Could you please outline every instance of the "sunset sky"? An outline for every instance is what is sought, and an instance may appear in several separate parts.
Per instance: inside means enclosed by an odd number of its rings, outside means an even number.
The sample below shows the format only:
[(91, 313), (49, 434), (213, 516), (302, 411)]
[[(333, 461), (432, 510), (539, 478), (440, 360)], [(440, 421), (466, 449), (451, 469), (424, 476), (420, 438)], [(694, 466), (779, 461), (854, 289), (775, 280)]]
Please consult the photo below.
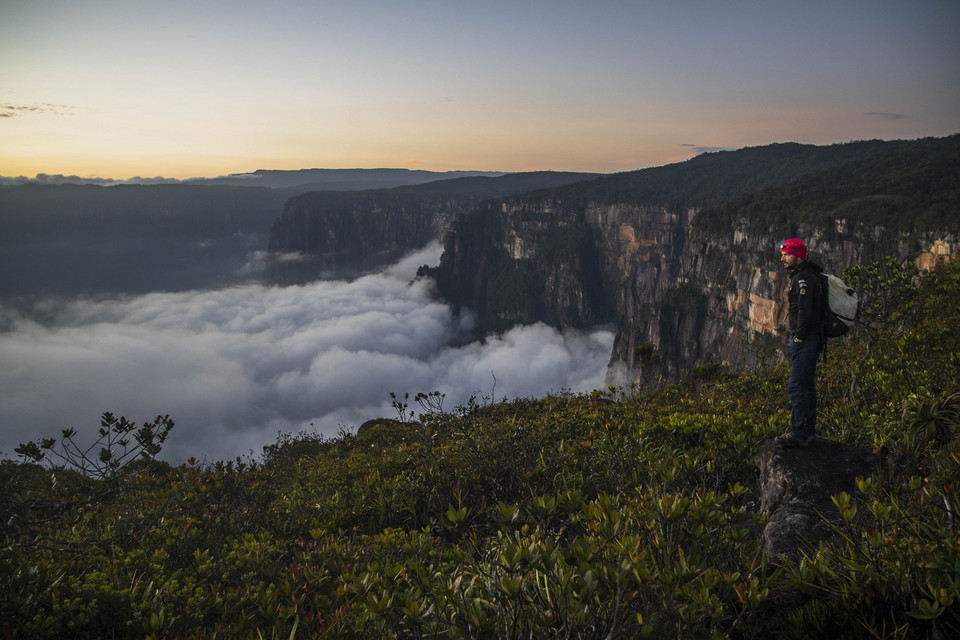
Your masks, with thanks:
[(789, 141), (823, 144), (855, 140), (944, 136), (960, 131), (960, 2), (953, 0), (786, 2), (755, 1), (531, 0), (283, 0), (248, 2), (244, 0), (3, 0), (0, 4), (0, 176), (59, 174), (125, 179), (133, 176), (206, 177), (264, 169), (408, 167), (431, 170), (557, 170), (615, 172), (682, 161), (705, 149), (742, 147)]

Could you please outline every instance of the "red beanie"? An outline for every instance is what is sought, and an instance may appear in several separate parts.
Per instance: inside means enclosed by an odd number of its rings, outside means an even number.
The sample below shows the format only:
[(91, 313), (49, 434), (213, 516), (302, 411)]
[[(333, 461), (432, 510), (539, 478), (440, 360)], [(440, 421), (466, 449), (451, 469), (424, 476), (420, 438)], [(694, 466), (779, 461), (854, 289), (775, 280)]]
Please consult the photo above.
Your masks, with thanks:
[(798, 238), (792, 238), (785, 241), (781, 247), (781, 253), (788, 253), (797, 256), (802, 260), (806, 260), (807, 254), (807, 250), (803, 241)]

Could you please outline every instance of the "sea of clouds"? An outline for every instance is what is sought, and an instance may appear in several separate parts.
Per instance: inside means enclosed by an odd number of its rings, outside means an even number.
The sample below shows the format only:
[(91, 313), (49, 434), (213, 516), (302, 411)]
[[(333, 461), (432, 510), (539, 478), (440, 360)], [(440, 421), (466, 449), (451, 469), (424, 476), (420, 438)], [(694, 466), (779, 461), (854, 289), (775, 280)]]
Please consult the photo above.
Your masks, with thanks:
[(47, 300), (33, 306), (29, 313), (7, 308), (0, 315), (0, 458), (14, 458), (18, 443), (58, 434), (68, 426), (92, 434), (105, 410), (141, 423), (167, 413), (176, 423), (160, 457), (176, 463), (193, 457), (206, 462), (261, 455), (262, 446), (276, 441), (279, 433), (314, 432), (333, 437), (342, 429), (350, 431), (372, 417), (397, 417), (389, 393), (410, 394), (411, 409), (416, 392), (445, 392), (444, 408), (449, 410), (475, 397), (518, 398), (602, 388), (613, 339), (611, 330), (562, 333), (544, 325), (523, 326), (481, 341), (469, 341), (473, 321), (437, 299), (430, 281), (413, 281), (418, 265), (438, 263), (441, 247), (435, 244), (380, 273), (349, 281), (325, 281), (285, 288), (248, 284), (219, 290), (164, 293), (113, 299)]

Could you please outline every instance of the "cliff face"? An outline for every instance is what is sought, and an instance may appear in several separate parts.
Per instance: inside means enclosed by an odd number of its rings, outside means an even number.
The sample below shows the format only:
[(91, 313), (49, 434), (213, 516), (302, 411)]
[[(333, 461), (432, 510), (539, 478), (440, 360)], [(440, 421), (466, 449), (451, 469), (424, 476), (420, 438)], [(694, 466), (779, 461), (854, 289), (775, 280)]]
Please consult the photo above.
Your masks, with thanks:
[(617, 330), (607, 382), (621, 387), (658, 375), (674, 380), (699, 365), (723, 361), (742, 368), (782, 358), (785, 274), (780, 267), (778, 246), (787, 237), (802, 237), (812, 249), (811, 258), (832, 272), (894, 255), (927, 265), (958, 253), (960, 233), (960, 134), (948, 138), (889, 142), (874, 141), (826, 147), (784, 144), (700, 156), (687, 162), (654, 169), (600, 177), (578, 174), (516, 174), (495, 178), (470, 178), (381, 191), (307, 194), (291, 199), (272, 229), (267, 280), (285, 284), (361, 272), (387, 263), (442, 236), (446, 239), (440, 266), (431, 271), (443, 296), (455, 305), (473, 310), (482, 332), (501, 331), (515, 325), (542, 322), (560, 328), (584, 328), (611, 323)]
[[(890, 255), (930, 264), (936, 259), (930, 250), (938, 251), (941, 260), (945, 255), (956, 255), (960, 247), (955, 236), (934, 237), (930, 234), (911, 235), (878, 228), (850, 228), (839, 237), (828, 229), (803, 226), (784, 233), (778, 228), (750, 236), (734, 231), (725, 237), (706, 234), (693, 223), (687, 228), (687, 240), (672, 272), (666, 273), (637, 264), (634, 276), (624, 283), (629, 298), (640, 303), (624, 309), (623, 320), (614, 343), (607, 383), (621, 386), (642, 381), (644, 374), (636, 347), (651, 342), (663, 357), (659, 369), (651, 372), (672, 379), (689, 372), (694, 366), (721, 361), (746, 369), (781, 358), (786, 311), (785, 297), (789, 276), (779, 263), (778, 245), (788, 236), (804, 237), (811, 249), (809, 258), (825, 267), (828, 272), (839, 273), (851, 265), (877, 261)], [(841, 219), (835, 227), (846, 227)]]
[(457, 197), (400, 195), (389, 191), (355, 192), (321, 192), (305, 194), (289, 200), (282, 215), (275, 222), (271, 230), (268, 247), (269, 257), (264, 278), (271, 282), (284, 285), (302, 283), (320, 278), (350, 276), (394, 261), (409, 251), (423, 247), (435, 238), (441, 237), (452, 216), (466, 211), (478, 203), (470, 197)]
[(392, 263), (404, 254), (423, 247), (431, 241), (443, 238), (452, 218), (476, 208), (484, 201), (537, 189), (549, 188), (594, 178), (596, 174), (556, 172), (533, 172), (495, 177), (468, 177), (392, 189), (344, 192), (321, 192), (307, 193), (290, 199), (281, 215), (272, 225), (268, 247), (269, 257), (264, 276), (266, 281), (278, 284), (296, 284), (321, 278), (350, 276)]
[(456, 219), (450, 230), (436, 275), (441, 294), (456, 305), (470, 307), (478, 314), (481, 331), (500, 331), (516, 324), (528, 324), (540, 321), (559, 327), (585, 327), (611, 321), (615, 316), (615, 307), (611, 302), (603, 272), (603, 256), (599, 253), (598, 230), (591, 226), (580, 211), (559, 209), (548, 202), (534, 205), (520, 201), (505, 201), (496, 209), (484, 209)]
[[(924, 147), (921, 175), (903, 167), (910, 148), (895, 147), (887, 158), (861, 157), (854, 167), (798, 178), (787, 173), (779, 190), (763, 189), (713, 207), (682, 207), (617, 200), (624, 190), (604, 188), (605, 196), (569, 190), (505, 200), (500, 205), (460, 216), (452, 222), (436, 277), (441, 294), (456, 304), (476, 311), (482, 330), (500, 331), (514, 324), (541, 321), (563, 329), (615, 322), (617, 333), (608, 372), (608, 384), (624, 386), (658, 374), (673, 380), (699, 365), (721, 361), (743, 368), (781, 358), (787, 277), (779, 263), (779, 244), (788, 237), (803, 237), (812, 249), (810, 258), (836, 274), (853, 264), (873, 262), (891, 254), (927, 265), (959, 252), (955, 176), (959, 167), (956, 135), (940, 158)], [(660, 356), (653, 368), (649, 366), (650, 344)]]
[(615, 321), (617, 329), (607, 383), (622, 386), (641, 381), (644, 374), (637, 348), (651, 342), (662, 358), (655, 373), (671, 379), (686, 373), (695, 366), (720, 360), (744, 368), (778, 357), (786, 311), (784, 300), (788, 277), (779, 263), (779, 243), (794, 234), (805, 238), (811, 248), (810, 258), (836, 274), (854, 264), (872, 262), (889, 255), (915, 258), (926, 264), (959, 252), (960, 244), (955, 236), (911, 235), (874, 227), (851, 228), (838, 220), (832, 229), (803, 226), (785, 231), (778, 228), (750, 234), (736, 229), (718, 235), (697, 225), (695, 212), (636, 205), (587, 203), (584, 207), (566, 208), (558, 201), (509, 201), (496, 210), (477, 211), (457, 218), (451, 227), (436, 276), (440, 293), (453, 303), (471, 308), (478, 315), (481, 331), (499, 331), (514, 325), (541, 321), (560, 328), (581, 328)]

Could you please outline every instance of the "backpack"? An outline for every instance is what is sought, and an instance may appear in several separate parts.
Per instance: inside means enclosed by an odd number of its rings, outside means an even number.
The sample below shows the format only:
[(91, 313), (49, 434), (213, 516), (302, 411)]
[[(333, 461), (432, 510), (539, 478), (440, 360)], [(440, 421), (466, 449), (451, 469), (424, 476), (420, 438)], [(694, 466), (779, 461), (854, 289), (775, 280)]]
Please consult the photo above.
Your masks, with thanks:
[(857, 294), (853, 289), (848, 287), (840, 278), (831, 274), (819, 273), (823, 303), (822, 308), (822, 325), (824, 336), (828, 338), (833, 338), (845, 335), (853, 325), (859, 314), (859, 302)]

